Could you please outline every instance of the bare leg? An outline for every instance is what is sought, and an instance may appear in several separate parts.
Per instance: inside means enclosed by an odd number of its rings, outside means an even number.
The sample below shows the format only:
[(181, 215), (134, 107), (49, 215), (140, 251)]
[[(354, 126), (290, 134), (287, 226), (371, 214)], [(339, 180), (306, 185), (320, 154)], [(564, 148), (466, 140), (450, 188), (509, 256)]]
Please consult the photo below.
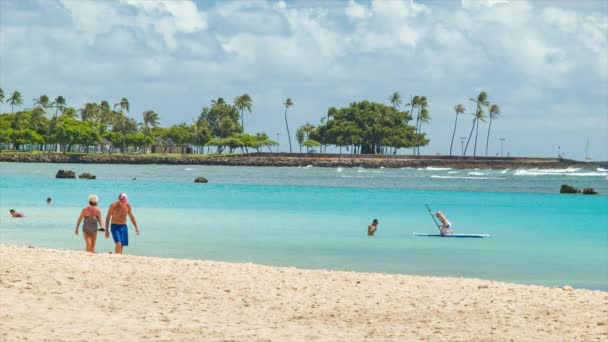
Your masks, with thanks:
[(85, 241), (86, 246), (85, 249), (86, 252), (90, 252), (91, 250), (91, 236), (90, 234), (83, 231), (83, 237)]
[(122, 251), (123, 247), (121, 243), (120, 242), (115, 244), (115, 253), (118, 254), (122, 254)]
[(95, 253), (95, 246), (96, 242), (97, 232), (96, 232), (92, 234), (91, 239), (91, 246), (90, 251), (91, 253)]

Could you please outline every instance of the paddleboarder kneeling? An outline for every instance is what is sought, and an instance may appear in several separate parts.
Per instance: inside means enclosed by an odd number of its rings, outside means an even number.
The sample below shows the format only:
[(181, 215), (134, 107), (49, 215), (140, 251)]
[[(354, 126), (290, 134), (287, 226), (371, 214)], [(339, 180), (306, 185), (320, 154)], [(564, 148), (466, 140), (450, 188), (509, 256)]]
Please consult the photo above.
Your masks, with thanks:
[(442, 226), (440, 229), (441, 235), (454, 234), (454, 232), (451, 228), (451, 222), (447, 220), (447, 219), (440, 210), (434, 215), (442, 222)]
[(379, 222), (377, 219), (374, 219), (371, 225), (368, 226), (368, 236), (373, 236), (376, 231), (377, 231)]

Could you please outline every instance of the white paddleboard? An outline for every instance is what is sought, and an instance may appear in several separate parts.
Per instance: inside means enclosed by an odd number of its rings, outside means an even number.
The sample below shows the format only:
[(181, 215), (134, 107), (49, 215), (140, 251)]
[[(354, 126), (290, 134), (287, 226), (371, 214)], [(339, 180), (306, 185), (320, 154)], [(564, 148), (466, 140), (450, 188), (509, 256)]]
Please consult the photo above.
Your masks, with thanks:
[(491, 236), (488, 234), (448, 234), (444, 235), (438, 234), (418, 233), (414, 232), (413, 235), (417, 236), (434, 237), (456, 238), (488, 238)]

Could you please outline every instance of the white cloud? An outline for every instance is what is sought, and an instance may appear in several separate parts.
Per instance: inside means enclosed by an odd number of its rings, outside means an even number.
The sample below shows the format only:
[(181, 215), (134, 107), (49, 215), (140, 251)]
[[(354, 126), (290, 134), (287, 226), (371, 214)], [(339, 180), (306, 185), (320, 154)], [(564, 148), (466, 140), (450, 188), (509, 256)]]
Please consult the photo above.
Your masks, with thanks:
[(349, 0), (347, 7), (345, 9), (345, 13), (349, 18), (354, 19), (362, 19), (367, 18), (370, 14), (366, 8), (365, 6), (359, 4), (354, 0)]
[(578, 22), (576, 13), (568, 11), (563, 10), (559, 8), (552, 7), (548, 7), (543, 10), (543, 19), (548, 23), (554, 25), (558, 28), (562, 30), (568, 32), (576, 31)]

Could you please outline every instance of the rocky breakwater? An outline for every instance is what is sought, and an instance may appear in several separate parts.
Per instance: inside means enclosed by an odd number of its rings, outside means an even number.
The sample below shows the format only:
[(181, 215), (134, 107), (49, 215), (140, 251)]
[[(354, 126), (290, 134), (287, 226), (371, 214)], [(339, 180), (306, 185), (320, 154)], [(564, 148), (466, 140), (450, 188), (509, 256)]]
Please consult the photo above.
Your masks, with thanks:
[(76, 175), (74, 171), (68, 170), (58, 170), (57, 175), (56, 173), (56, 178), (63, 179), (75, 179), (76, 177)]
[(302, 167), (310, 165), (318, 167), (345, 167), (384, 168), (425, 167), (431, 166), (440, 167), (448, 167), (460, 169), (478, 169), (555, 168), (580, 167), (589, 169), (602, 168), (608, 168), (608, 162), (587, 163), (571, 160), (552, 158), (514, 158), (426, 156), (400, 156), (315, 154), (258, 153), (235, 155), (214, 155), (210, 156), (192, 155), (171, 156), (153, 155), (92, 154), (50, 154), (42, 153), (30, 154), (5, 152), (0, 154), (0, 161), (9, 162), (77, 163), (114, 164), (149, 164), (194, 165), (256, 166)]

